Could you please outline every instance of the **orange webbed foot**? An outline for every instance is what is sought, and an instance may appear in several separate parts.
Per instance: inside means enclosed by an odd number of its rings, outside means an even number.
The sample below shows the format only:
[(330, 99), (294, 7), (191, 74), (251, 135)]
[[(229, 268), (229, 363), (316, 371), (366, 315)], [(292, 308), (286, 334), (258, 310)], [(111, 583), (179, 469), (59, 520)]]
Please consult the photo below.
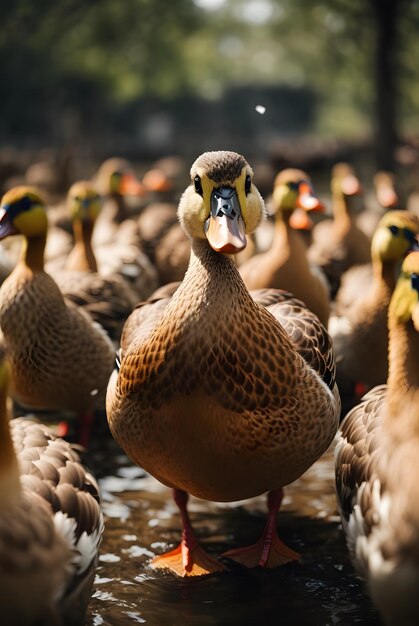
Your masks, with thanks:
[(181, 577), (202, 576), (226, 570), (226, 567), (220, 562), (209, 555), (197, 544), (190, 550), (183, 542), (173, 550), (164, 554), (155, 557), (151, 563), (151, 567), (155, 569), (166, 569), (171, 571)]
[(235, 549), (226, 552), (222, 555), (227, 557), (249, 568), (260, 566), (264, 568), (274, 568), (299, 559), (299, 554), (286, 546), (278, 537), (276, 527), (276, 515), (282, 501), (283, 495), (283, 488), (268, 492), (268, 519), (265, 528), (259, 541), (252, 545), (243, 548)]
[(266, 544), (266, 540), (263, 536), (259, 541), (252, 545), (241, 548), (229, 550), (222, 555), (231, 559), (246, 567), (251, 568), (257, 567), (272, 568), (278, 567), (292, 561), (299, 560), (300, 555), (296, 552), (288, 547), (281, 541), (277, 535), (274, 535), (268, 547)]

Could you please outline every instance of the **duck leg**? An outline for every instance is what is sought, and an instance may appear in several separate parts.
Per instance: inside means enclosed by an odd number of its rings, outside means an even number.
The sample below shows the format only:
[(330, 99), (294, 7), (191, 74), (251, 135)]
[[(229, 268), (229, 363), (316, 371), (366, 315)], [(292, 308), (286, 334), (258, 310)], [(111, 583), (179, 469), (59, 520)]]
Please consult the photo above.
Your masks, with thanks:
[(94, 421), (95, 415), (93, 408), (79, 413), (77, 417), (77, 424), (76, 428), (77, 436), (77, 443), (86, 448), (88, 448), (89, 443)]
[(155, 569), (161, 568), (170, 570), (179, 576), (183, 577), (190, 576), (199, 576), (221, 571), (226, 570), (225, 566), (215, 559), (209, 556), (199, 545), (191, 525), (187, 509), (188, 494), (185, 491), (174, 489), (173, 494), (174, 499), (180, 511), (183, 526), (181, 543), (174, 550), (158, 556), (153, 559), (151, 566)]
[(224, 553), (223, 556), (230, 558), (243, 565), (249, 568), (258, 567), (256, 566), (271, 568), (277, 567), (291, 561), (299, 560), (299, 554), (290, 549), (279, 539), (276, 528), (276, 523), (277, 513), (283, 498), (283, 488), (268, 493), (268, 519), (261, 537), (258, 542), (247, 547), (230, 550)]

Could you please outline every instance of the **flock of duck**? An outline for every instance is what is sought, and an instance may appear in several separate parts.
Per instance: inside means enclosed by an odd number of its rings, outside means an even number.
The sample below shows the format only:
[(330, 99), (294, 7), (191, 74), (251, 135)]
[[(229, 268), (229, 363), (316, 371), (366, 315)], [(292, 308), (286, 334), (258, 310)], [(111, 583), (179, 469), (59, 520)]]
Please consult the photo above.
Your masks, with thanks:
[[(324, 209), (306, 172), (295, 169), (282, 170), (275, 180), (270, 209), (273, 219), (262, 224), (267, 212), (246, 159), (235, 152), (205, 152), (192, 165), (190, 183), (176, 208), (168, 203), (151, 203), (138, 215), (127, 209), (126, 195), (145, 195), (147, 186), (136, 179), (128, 163), (118, 158), (104, 162), (94, 181), (78, 181), (69, 189), (66, 210), (49, 227), (46, 204), (37, 188), (19, 185), (6, 192), (0, 204), (0, 234), (11, 271), (0, 287), (1, 362), (0, 367), (0, 608), (3, 625), (82, 624), (90, 596), (103, 527), (98, 485), (81, 460), (78, 448), (41, 421), (74, 417), (77, 441), (87, 447), (92, 424), (105, 407), (111, 434), (131, 459), (171, 489), (181, 515), (182, 533), (178, 547), (154, 558), (150, 565), (187, 577), (225, 571), (230, 558), (247, 567), (275, 568), (300, 557), (279, 539), (276, 520), (285, 487), (304, 473), (336, 439), (336, 496), (350, 554), (386, 624), (417, 624), (419, 620), (419, 480), (419, 254), (416, 250), (419, 220), (414, 213), (399, 209), (392, 176), (384, 173), (376, 177), (376, 191), (382, 210), (359, 219), (351, 210), (362, 189), (352, 167), (338, 163), (332, 171), (333, 218), (314, 225), (310, 216)], [(188, 494), (212, 501), (236, 501), (267, 493), (268, 517), (260, 539), (251, 546), (232, 548), (220, 560), (207, 553), (196, 537), (187, 510)], [(164, 189), (164, 181), (154, 175), (155, 189)], [(72, 221), (73, 238), (61, 226)], [(10, 418), (10, 399), (20, 417)]]

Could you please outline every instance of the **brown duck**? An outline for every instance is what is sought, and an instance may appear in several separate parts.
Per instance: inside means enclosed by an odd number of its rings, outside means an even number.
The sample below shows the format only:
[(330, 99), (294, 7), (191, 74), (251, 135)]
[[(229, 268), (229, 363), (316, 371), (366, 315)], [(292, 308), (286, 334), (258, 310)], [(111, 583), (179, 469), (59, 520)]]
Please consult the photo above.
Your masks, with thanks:
[(306, 247), (303, 239), (300, 234), (290, 223), (291, 218), (298, 208), (306, 212), (310, 211), (321, 210), (322, 206), (313, 191), (311, 181), (306, 173), (297, 169), (285, 169), (276, 177), (273, 197), (273, 205), (275, 213), (275, 227), (273, 241), (269, 250), (256, 255), (240, 266), (240, 273), (248, 289), (269, 288), (280, 288), (291, 291), (294, 295), (304, 301), (307, 305), (319, 318), (326, 327), (330, 312), (329, 291), (325, 278), (320, 276), (311, 268), (307, 259)]
[(308, 257), (310, 261), (321, 268), (325, 273), (331, 285), (333, 296), (337, 292), (342, 274), (353, 265), (370, 262), (370, 240), (357, 225), (355, 216), (352, 209), (353, 198), (361, 194), (361, 185), (351, 166), (346, 163), (338, 163), (333, 167), (331, 183), (333, 219), (324, 221), (316, 225), (312, 232), (313, 242), (308, 251)]
[(0, 323), (12, 373), (12, 395), (21, 405), (36, 408), (63, 409), (76, 412), (81, 416), (91, 412), (96, 396), (101, 394), (106, 387), (114, 359), (112, 344), (101, 327), (95, 324), (85, 312), (74, 306), (67, 305), (56, 283), (44, 270), (44, 251), (48, 227), (45, 205), (35, 189), (23, 186), (14, 188), (3, 196), (0, 207), (0, 238), (22, 233), (24, 238), (21, 259), (0, 290)]
[(148, 304), (148, 313), (142, 312), (144, 322), (127, 342), (118, 373), (112, 374), (107, 393), (107, 413), (112, 434), (132, 459), (163, 483), (173, 488), (183, 523), (182, 541), (178, 548), (155, 559), (152, 566), (170, 569), (182, 576), (200, 575), (224, 569), (223, 565), (208, 555), (198, 544), (187, 514), (187, 494), (214, 501), (235, 501), (268, 492), (269, 517), (261, 540), (250, 547), (229, 551), (226, 555), (249, 567), (260, 566), (273, 567), (297, 558), (297, 554), (283, 544), (276, 534), (276, 514), (281, 502), (284, 486), (298, 478), (328, 447), (337, 428), (340, 402), (334, 379), (334, 363), (330, 340), (319, 320), (302, 303), (279, 291), (260, 294), (272, 306), (271, 310), (255, 301), (246, 288), (230, 256), (245, 247), (247, 233), (254, 231), (264, 214), (263, 201), (252, 181), (253, 173), (245, 159), (235, 152), (206, 152), (198, 158), (191, 168), (192, 181), (179, 203), (179, 218), (192, 243), (190, 264), (184, 279), (166, 307), (157, 302)]
[(119, 344), (120, 336), (124, 322), (138, 301), (137, 295), (126, 280), (119, 274), (111, 274), (104, 276), (99, 273), (95, 255), (92, 244), (92, 236), (97, 216), (100, 212), (101, 206), (101, 199), (89, 181), (78, 181), (71, 186), (67, 198), (68, 209), (72, 217), (74, 236), (74, 246), (68, 258), (63, 271), (54, 273), (54, 277), (66, 299), (74, 303), (89, 313), (90, 317), (104, 328), (111, 339)]
[(343, 316), (330, 318), (329, 331), (333, 341), (336, 358), (339, 384), (344, 381), (354, 383), (363, 383), (370, 386), (386, 383), (388, 370), (388, 344), (387, 321), (389, 304), (396, 282), (401, 262), (406, 255), (416, 245), (416, 237), (419, 232), (419, 220), (415, 215), (407, 211), (389, 211), (381, 219), (372, 240), (371, 250), (372, 262), (372, 281), (363, 282), (358, 276), (357, 297), (353, 291), (352, 307), (345, 311)]
[(390, 303), (389, 316), (389, 369), (388, 384), (376, 387), (348, 414), (343, 422), (336, 449), (336, 489), (342, 522), (351, 556), (358, 571), (366, 580), (373, 600), (379, 609), (386, 624), (412, 626), (419, 623), (419, 488), (417, 477), (419, 470), (419, 284), (419, 252), (412, 252), (404, 260), (400, 277)]
[(0, 365), (0, 601), (1, 623), (7, 626), (49, 626), (53, 625), (74, 626), (83, 624), (87, 605), (90, 599), (103, 525), (99, 502), (99, 488), (92, 475), (84, 468), (76, 451), (64, 440), (58, 438), (45, 426), (25, 418), (9, 419), (6, 410), (8, 372), (3, 360)]

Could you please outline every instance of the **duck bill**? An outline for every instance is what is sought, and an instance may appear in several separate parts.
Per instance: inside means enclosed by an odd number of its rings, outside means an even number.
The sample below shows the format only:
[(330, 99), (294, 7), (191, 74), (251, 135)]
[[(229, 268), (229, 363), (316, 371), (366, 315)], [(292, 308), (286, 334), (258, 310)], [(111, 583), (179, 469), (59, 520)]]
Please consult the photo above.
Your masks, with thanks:
[(341, 188), (343, 193), (347, 196), (357, 196), (362, 194), (362, 188), (359, 180), (356, 176), (351, 174), (344, 177), (341, 183)]
[(143, 185), (147, 191), (156, 192), (166, 192), (171, 191), (173, 186), (170, 181), (163, 172), (158, 169), (152, 169), (147, 172), (144, 176), (142, 180)]
[(399, 201), (396, 191), (390, 187), (386, 187), (381, 189), (377, 192), (377, 197), (379, 202), (381, 206), (387, 209), (392, 209), (398, 207)]
[(235, 190), (230, 188), (220, 188), (213, 191), (211, 197), (211, 208), (210, 215), (205, 224), (206, 237), (211, 247), (217, 252), (228, 254), (234, 254), (239, 252), (245, 248), (247, 244), (245, 230), (245, 224), (242, 217), (240, 204)]
[(323, 212), (324, 210), (324, 206), (319, 199), (314, 193), (312, 187), (307, 183), (301, 183), (299, 187), (299, 192), (296, 203), (296, 207), (302, 209), (306, 211)]
[(18, 232), (10, 220), (9, 216), (5, 210), (0, 208), (0, 240), (5, 238), (11, 235), (17, 234)]
[(306, 209), (305, 211), (303, 208), (296, 208), (291, 215), (289, 220), (289, 224), (293, 229), (303, 231), (311, 231), (314, 225), (313, 221), (309, 216)]
[(134, 175), (130, 174), (124, 174), (121, 178), (119, 186), (119, 193), (123, 195), (127, 195), (138, 196), (144, 194), (144, 188), (142, 184), (138, 181)]

